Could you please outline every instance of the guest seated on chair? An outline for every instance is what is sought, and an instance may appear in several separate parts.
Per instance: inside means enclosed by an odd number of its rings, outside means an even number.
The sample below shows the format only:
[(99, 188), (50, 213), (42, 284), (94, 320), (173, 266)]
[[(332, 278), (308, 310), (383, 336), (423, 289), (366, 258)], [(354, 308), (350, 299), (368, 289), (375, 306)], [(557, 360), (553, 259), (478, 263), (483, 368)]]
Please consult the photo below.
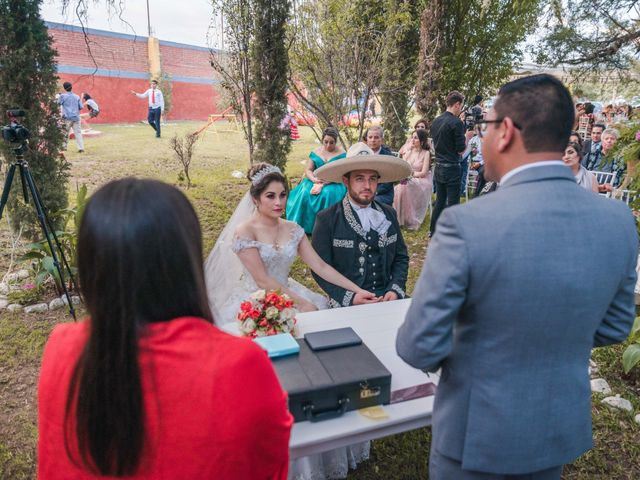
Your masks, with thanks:
[(595, 176), (584, 167), (581, 165), (582, 153), (581, 147), (578, 143), (570, 142), (565, 149), (562, 159), (567, 166), (571, 169), (577, 183), (585, 189), (598, 193), (598, 183)]
[(414, 131), (411, 137), (412, 141), (412, 148), (405, 150), (403, 157), (412, 168), (412, 176), (396, 185), (393, 206), (396, 209), (399, 225), (414, 230), (418, 229), (424, 220), (431, 199), (432, 189), (432, 178), (430, 170), (430, 152), (427, 132), (423, 129)]
[(78, 238), (78, 272), (90, 319), (83, 322), (58, 324), (51, 334), (44, 353), (38, 391), (39, 407), (38, 479), (92, 479), (106, 476), (133, 479), (287, 479), (288, 447), (292, 418), (287, 409), (285, 396), (265, 351), (247, 339), (230, 336), (213, 326), (204, 283), (200, 226), (195, 213), (185, 196), (172, 186), (153, 180), (122, 179), (105, 185), (91, 197), (83, 215)]
[(315, 176), (314, 171), (325, 164), (345, 158), (345, 151), (337, 145), (338, 133), (333, 127), (327, 127), (322, 134), (322, 145), (309, 154), (309, 158), (305, 172), (305, 178), (290, 192), (286, 207), (286, 215), (288, 220), (293, 221), (302, 226), (308, 236), (312, 233), (316, 216), (318, 212), (342, 200), (346, 192), (346, 187), (341, 183), (331, 183), (323, 182)]

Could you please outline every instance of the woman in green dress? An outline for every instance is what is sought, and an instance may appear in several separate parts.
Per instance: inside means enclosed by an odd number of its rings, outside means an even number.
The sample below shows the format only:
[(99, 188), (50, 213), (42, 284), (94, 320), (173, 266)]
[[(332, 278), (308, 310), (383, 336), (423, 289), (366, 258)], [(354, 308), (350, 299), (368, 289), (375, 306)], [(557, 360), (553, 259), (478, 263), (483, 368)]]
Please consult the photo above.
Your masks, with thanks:
[(310, 153), (304, 177), (300, 184), (290, 192), (286, 207), (286, 213), (287, 219), (295, 222), (301, 226), (309, 236), (312, 233), (316, 216), (318, 212), (342, 200), (346, 192), (346, 188), (343, 184), (335, 183), (324, 183), (313, 174), (316, 169), (330, 162), (337, 161), (345, 157), (346, 153), (337, 143), (338, 133), (334, 128), (328, 127), (322, 132), (322, 145)]

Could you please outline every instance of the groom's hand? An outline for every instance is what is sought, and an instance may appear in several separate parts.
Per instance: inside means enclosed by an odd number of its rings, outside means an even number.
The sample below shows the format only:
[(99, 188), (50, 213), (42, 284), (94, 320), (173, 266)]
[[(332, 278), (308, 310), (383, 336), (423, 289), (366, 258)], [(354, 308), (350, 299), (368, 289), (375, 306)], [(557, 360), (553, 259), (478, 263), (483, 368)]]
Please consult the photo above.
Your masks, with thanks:
[(373, 292), (363, 292), (361, 293), (356, 293), (353, 300), (352, 305), (359, 305), (380, 302), (381, 298), (376, 296)]
[(383, 302), (389, 301), (393, 301), (398, 299), (398, 295), (394, 292), (392, 291), (387, 291), (382, 299)]

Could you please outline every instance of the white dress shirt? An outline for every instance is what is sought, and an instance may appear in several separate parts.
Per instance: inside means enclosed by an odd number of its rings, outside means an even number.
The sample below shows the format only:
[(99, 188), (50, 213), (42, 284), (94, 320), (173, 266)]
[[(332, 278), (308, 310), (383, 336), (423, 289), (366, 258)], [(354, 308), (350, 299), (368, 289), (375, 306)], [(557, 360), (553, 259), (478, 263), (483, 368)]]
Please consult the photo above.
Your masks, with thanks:
[(554, 165), (558, 165), (567, 166), (564, 162), (560, 160), (548, 160), (542, 161), (529, 163), (515, 168), (503, 175), (499, 182), (499, 185), (502, 186), (512, 177), (518, 173), (531, 168), (542, 167)]
[(157, 88), (155, 90), (152, 96), (152, 88), (150, 88), (141, 94), (135, 93), (139, 98), (143, 98), (148, 97), (149, 108), (161, 108), (162, 111), (164, 111), (164, 101), (162, 92)]

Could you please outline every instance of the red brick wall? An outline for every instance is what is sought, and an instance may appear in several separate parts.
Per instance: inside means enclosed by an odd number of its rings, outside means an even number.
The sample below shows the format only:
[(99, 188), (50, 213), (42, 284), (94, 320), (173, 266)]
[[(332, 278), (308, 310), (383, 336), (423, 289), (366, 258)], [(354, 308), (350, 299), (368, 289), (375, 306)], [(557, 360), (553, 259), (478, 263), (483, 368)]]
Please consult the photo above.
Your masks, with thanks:
[[(90, 121), (97, 123), (135, 122), (147, 118), (148, 100), (135, 97), (130, 91), (144, 92), (149, 87), (148, 70), (147, 38), (130, 36), (126, 38), (110, 36), (108, 32), (90, 31), (87, 36), (90, 47), (89, 51), (83, 32), (49, 25), (49, 33), (54, 40), (59, 71), (60, 84), (67, 80), (74, 84), (73, 91), (78, 94), (88, 92), (100, 106), (100, 116)], [(215, 77), (209, 62), (209, 52), (201, 49), (160, 44), (162, 70), (172, 77), (172, 109), (166, 118), (174, 120), (206, 120), (209, 114), (216, 113), (218, 94), (215, 85), (201, 82), (210, 81)], [(199, 80), (193, 82), (181, 77), (188, 77)]]
[(98, 68), (147, 73), (148, 69), (148, 63), (147, 42), (146, 38), (135, 40), (105, 36), (87, 35), (90, 47), (90, 51), (86, 44), (84, 35), (80, 32), (62, 30), (49, 28), (49, 33), (54, 41), (54, 47), (57, 52), (57, 61), (59, 65), (77, 66), (95, 68), (94, 59)]

